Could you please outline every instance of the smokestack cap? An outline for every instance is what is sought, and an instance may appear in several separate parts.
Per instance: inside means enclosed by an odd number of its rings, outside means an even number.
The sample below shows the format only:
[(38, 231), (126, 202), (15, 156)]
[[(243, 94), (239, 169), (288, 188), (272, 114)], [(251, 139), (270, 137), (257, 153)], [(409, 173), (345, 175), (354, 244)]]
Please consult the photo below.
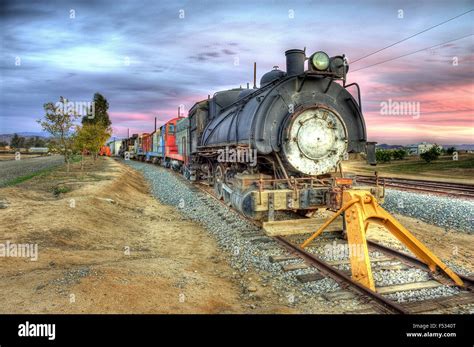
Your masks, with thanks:
[(290, 49), (285, 52), (286, 59), (286, 63), (287, 75), (290, 76), (300, 75), (300, 74), (304, 73), (304, 63), (306, 59), (305, 53), (303, 50), (299, 49)]

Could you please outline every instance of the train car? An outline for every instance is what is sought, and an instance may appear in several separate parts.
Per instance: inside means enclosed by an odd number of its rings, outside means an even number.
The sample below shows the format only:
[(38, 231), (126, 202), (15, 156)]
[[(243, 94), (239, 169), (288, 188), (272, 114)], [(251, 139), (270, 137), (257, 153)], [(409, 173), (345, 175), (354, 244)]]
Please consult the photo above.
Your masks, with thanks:
[(189, 131), (190, 127), (189, 126), (189, 118), (186, 117), (178, 120), (176, 124), (176, 142), (178, 155), (180, 155), (182, 159), (183, 166), (182, 167), (183, 174), (187, 177), (189, 177), (189, 172), (188, 168), (190, 152)]
[(138, 152), (140, 140), (139, 139), (140, 135), (137, 134), (137, 135), (133, 141), (133, 149), (134, 147), (133, 154), (133, 159), (138, 159)]
[(160, 135), (161, 129), (159, 128), (153, 132), (150, 136), (151, 142), (150, 150), (147, 152), (146, 157), (146, 161), (153, 162), (151, 163), (156, 163), (160, 161), (160, 159), (162, 156), (159, 151), (160, 145)]
[(137, 159), (141, 161), (144, 161), (146, 157), (146, 153), (150, 150), (151, 146), (150, 134), (148, 133), (144, 133), (140, 135), (139, 135), (137, 140), (136, 155)]
[(98, 154), (100, 156), (106, 156), (110, 157), (111, 155), (111, 151), (109, 146), (101, 146), (101, 147)]
[(120, 140), (113, 140), (109, 142), (108, 141), (107, 145), (110, 149), (110, 152), (111, 156), (119, 156), (120, 154), (120, 149), (122, 145), (122, 141)]
[(153, 150), (153, 155), (156, 155), (156, 163), (160, 164), (166, 167), (173, 167), (174, 169), (178, 169), (181, 167), (183, 158), (179, 155), (176, 144), (176, 124), (180, 117), (178, 117), (170, 120), (166, 123), (161, 126), (157, 131), (156, 138), (156, 144)]
[(119, 151), (119, 155), (125, 158), (126, 155), (128, 159), (134, 159), (135, 157), (135, 142), (138, 136), (138, 134), (133, 134), (132, 137), (125, 139), (122, 140), (121, 146)]
[(142, 149), (144, 153), (147, 153), (151, 151), (152, 145), (152, 134), (144, 134), (143, 138), (142, 139)]
[(170, 120), (163, 126), (164, 132), (162, 138), (162, 142), (164, 147), (164, 151), (162, 160), (162, 164), (166, 167), (170, 167), (176, 170), (180, 170), (184, 160), (183, 156), (178, 152), (178, 147), (176, 141), (176, 136), (177, 122), (183, 118), (181, 117), (177, 117)]

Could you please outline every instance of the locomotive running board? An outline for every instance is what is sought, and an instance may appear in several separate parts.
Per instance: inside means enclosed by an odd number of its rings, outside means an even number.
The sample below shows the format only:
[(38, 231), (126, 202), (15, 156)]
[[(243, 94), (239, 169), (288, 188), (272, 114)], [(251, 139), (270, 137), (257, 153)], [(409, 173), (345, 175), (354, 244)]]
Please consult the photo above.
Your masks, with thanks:
[(350, 262), (352, 275), (352, 279), (372, 290), (375, 291), (375, 285), (372, 273), (366, 237), (366, 233), (370, 223), (378, 224), (384, 227), (402, 243), (421, 261), (428, 266), (433, 273), (439, 268), (441, 270), (459, 286), (463, 286), (464, 284), (457, 274), (453, 271), (436, 256), (421, 242), (405, 228), (391, 215), (379, 205), (376, 198), (368, 191), (364, 190), (348, 189), (343, 192), (342, 203), (342, 207), (330, 218), (310, 237), (300, 247), (305, 248), (328, 227), (331, 223), (342, 215), (345, 219)]

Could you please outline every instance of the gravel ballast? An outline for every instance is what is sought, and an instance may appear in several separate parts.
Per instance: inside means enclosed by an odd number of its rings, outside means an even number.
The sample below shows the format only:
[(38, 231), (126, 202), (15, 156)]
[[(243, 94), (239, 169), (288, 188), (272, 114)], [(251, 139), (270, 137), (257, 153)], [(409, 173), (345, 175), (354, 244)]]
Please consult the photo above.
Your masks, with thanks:
[[(324, 294), (342, 290), (338, 283), (327, 277), (317, 281), (302, 283), (297, 280), (296, 275), (306, 274), (316, 272), (312, 267), (286, 272), (281, 269), (283, 264), (300, 263), (300, 259), (273, 263), (269, 260), (269, 256), (284, 255), (290, 255), (273, 239), (266, 236), (260, 228), (243, 218), (236, 212), (226, 207), (179, 176), (171, 171), (154, 165), (132, 161), (125, 161), (125, 163), (142, 172), (149, 183), (153, 195), (162, 203), (174, 206), (180, 210), (184, 216), (203, 225), (215, 239), (221, 249), (225, 250), (232, 267), (237, 270), (236, 277), (244, 278), (246, 273), (252, 270), (257, 272), (265, 285), (270, 285), (275, 293), (280, 296), (280, 301), (290, 306), (300, 303), (310, 306), (312, 302), (324, 300)], [(386, 286), (427, 280), (427, 274), (419, 269), (409, 269), (398, 271), (374, 271), (374, 276), (377, 286)], [(409, 291), (392, 298), (399, 302), (420, 300), (458, 293), (444, 286), (439, 289)], [(334, 261), (347, 259), (337, 243), (329, 241), (326, 243), (322, 242), (320, 246), (308, 247), (307, 251), (315, 254), (327, 261)], [(325, 304), (329, 307), (342, 307), (348, 311), (357, 310), (359, 305), (363, 307), (363, 303), (356, 300), (328, 300)], [(376, 258), (383, 255), (378, 252), (371, 252), (371, 257)], [(255, 288), (250, 288), (248, 292), (253, 292)], [(344, 265), (340, 270), (346, 270)], [(397, 198), (392, 194), (392, 199)], [(387, 205), (390, 206), (390, 198)]]
[(382, 206), (388, 211), (392, 213), (397, 213), (422, 220), (423, 221), (441, 227), (470, 233), (474, 233), (474, 223), (472, 217), (474, 214), (474, 202), (469, 200), (440, 196), (388, 189), (386, 189), (386, 195), (384, 204)]

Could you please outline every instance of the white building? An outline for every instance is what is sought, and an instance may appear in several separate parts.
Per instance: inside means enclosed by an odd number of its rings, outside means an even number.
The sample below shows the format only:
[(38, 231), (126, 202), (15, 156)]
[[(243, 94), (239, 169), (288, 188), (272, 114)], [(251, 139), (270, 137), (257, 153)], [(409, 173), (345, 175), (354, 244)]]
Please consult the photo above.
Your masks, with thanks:
[(406, 146), (406, 148), (411, 155), (419, 155), (431, 149), (436, 144), (425, 142), (421, 142), (419, 143), (418, 143)]

